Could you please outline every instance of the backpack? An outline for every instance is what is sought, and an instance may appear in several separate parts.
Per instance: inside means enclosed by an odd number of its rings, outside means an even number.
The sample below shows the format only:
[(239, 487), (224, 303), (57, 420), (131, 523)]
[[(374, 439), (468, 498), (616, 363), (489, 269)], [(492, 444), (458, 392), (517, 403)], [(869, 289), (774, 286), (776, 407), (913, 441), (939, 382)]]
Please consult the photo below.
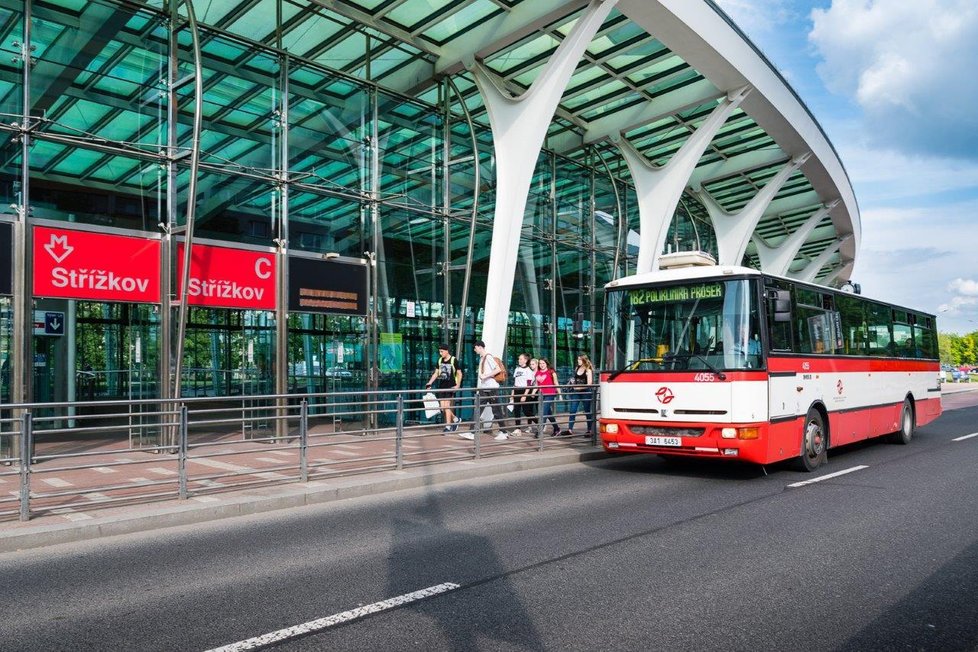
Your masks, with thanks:
[(508, 379), (508, 374), (505, 366), (502, 361), (499, 357), (493, 356), (493, 358), (499, 370), (493, 377), (493, 379), (500, 383), (504, 382)]

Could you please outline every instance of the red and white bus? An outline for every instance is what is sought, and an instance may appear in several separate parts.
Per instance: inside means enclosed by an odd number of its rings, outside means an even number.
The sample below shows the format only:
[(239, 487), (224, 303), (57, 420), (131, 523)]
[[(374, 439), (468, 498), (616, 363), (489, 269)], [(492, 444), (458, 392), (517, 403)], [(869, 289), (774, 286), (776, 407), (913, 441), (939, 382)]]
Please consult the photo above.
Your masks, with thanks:
[(917, 427), (939, 417), (941, 410), (936, 322), (935, 316), (867, 299), (859, 295), (766, 274), (743, 267), (707, 266), (663, 270), (614, 281), (606, 286), (608, 311), (606, 331), (605, 370), (601, 372), (600, 436), (605, 450), (620, 453), (641, 453), (744, 460), (763, 465), (794, 458), (803, 470), (812, 471), (825, 461), (827, 449), (882, 435), (906, 445)]

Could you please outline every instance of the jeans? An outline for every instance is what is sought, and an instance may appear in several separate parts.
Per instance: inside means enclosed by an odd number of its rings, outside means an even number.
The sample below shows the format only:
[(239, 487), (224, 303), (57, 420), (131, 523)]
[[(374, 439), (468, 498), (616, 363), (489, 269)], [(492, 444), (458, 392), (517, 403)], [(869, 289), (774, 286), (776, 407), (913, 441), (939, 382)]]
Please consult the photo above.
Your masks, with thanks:
[(569, 403), (569, 422), (568, 429), (573, 430), (577, 414), (579, 407), (583, 406), (588, 428), (588, 432), (595, 433), (595, 416), (592, 411), (592, 400), (590, 391), (578, 392), (571, 395)]
[(543, 427), (544, 422), (548, 420), (551, 422), (555, 435), (558, 429), (556, 418), (553, 416), (555, 411), (555, 403), (556, 395), (552, 395), (542, 394), (541, 416), (540, 423)]
[(526, 418), (527, 425), (532, 425), (536, 410), (535, 409), (537, 401), (536, 397), (530, 393), (532, 389), (526, 388), (520, 388), (513, 391), (513, 397), (515, 425), (521, 427), (523, 418)]

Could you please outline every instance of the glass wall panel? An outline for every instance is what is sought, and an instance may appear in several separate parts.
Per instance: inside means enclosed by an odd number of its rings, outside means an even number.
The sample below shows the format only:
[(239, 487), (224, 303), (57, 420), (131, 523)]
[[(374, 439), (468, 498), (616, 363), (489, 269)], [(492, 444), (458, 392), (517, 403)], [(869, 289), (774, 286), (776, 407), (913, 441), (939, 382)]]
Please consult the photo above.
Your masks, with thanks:
[(31, 195), (32, 217), (153, 231), (157, 231), (161, 216), (165, 214), (166, 181), (165, 172), (156, 162), (84, 147), (47, 141), (42, 134), (35, 141), (30, 153)]
[(370, 153), (366, 143), (371, 131), (370, 95), (367, 90), (346, 80), (307, 65), (298, 64), (289, 73), (290, 106), (289, 111), (289, 169), (291, 178), (302, 184), (351, 195), (367, 189), (367, 178), (370, 168)]
[(31, 109), (33, 114), (44, 116), (39, 131), (77, 138), (92, 138), (125, 149), (135, 148), (154, 155), (165, 142), (165, 114), (166, 98), (162, 81), (166, 78), (168, 37), (163, 25), (152, 19), (152, 14), (104, 2), (89, 2), (77, 16), (48, 6), (36, 8), (32, 29), (32, 40), (38, 59), (31, 73)]
[(5, 127), (11, 123), (19, 121), (23, 111), (23, 63), (21, 57), (21, 48), (13, 44), (23, 44), (23, 3), (9, 3), (13, 6), (0, 6), (0, 113), (4, 117), (0, 122)]
[(377, 106), (378, 133), (381, 176), (378, 187), (379, 193), (384, 202), (434, 210), (441, 201), (440, 190), (443, 130), (441, 117), (434, 110), (398, 97), (378, 93)]
[(319, 252), (335, 252), (343, 256), (362, 257), (370, 247), (364, 233), (363, 224), (365, 205), (360, 202), (292, 187), (289, 199), (289, 245), (291, 249)]

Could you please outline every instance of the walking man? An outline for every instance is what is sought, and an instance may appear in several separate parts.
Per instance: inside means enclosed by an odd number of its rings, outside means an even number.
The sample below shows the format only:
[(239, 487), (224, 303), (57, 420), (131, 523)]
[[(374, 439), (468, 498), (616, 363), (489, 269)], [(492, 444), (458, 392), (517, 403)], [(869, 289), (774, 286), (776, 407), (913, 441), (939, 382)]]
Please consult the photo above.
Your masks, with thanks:
[(425, 387), (430, 388), (435, 387), (438, 391), (439, 406), (443, 412), (446, 425), (444, 429), (445, 433), (455, 432), (458, 428), (459, 418), (455, 415), (452, 407), (454, 394), (459, 388), (461, 384), (463, 373), (456, 360), (451, 354), (447, 344), (441, 344), (439, 348), (439, 354), (436, 364), (436, 368)]
[(501, 368), (495, 357), (486, 351), (485, 342), (478, 339), (474, 344), (474, 350), (480, 359), (478, 366), (478, 394), (483, 404), (488, 403), (493, 415), (493, 423), (496, 424), (497, 433), (493, 439), (501, 441), (508, 438), (505, 428), (505, 409), (502, 405), (500, 397), (498, 375), (505, 375), (505, 369)]

